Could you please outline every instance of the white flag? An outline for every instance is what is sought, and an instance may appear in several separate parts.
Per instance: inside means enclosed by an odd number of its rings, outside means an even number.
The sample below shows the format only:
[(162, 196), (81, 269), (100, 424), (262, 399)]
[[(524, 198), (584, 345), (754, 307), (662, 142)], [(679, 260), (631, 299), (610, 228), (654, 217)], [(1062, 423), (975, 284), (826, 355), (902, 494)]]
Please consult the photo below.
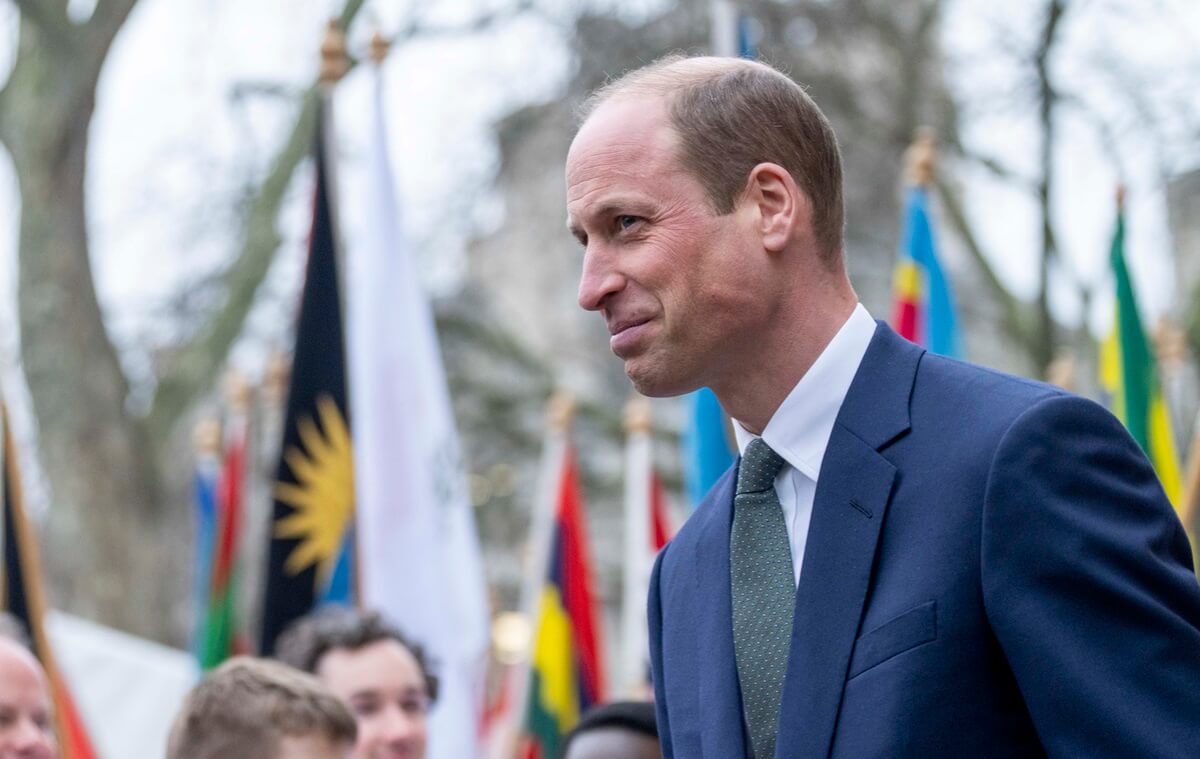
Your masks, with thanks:
[(386, 145), (380, 69), (377, 65), (368, 172), (370, 177), (364, 203), (365, 231), (348, 264), (347, 312), (350, 387), (357, 501), (357, 540), (362, 606), (377, 610), (428, 651), (440, 680), (440, 695), (429, 717), (429, 759), (470, 759), (478, 755), (478, 729), (483, 700), (489, 618), (481, 556), (433, 316), (402, 233)]

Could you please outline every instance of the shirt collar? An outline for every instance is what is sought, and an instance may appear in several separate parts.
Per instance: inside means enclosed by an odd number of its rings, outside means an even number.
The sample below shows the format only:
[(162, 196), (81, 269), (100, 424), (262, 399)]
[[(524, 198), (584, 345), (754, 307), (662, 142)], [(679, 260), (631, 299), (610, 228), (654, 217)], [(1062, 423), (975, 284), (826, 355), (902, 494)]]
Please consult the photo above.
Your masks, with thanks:
[[(860, 302), (850, 316), (813, 364), (797, 383), (770, 419), (762, 434), (764, 441), (792, 467), (816, 482), (831, 433), (841, 406), (876, 329), (876, 323)], [(735, 420), (733, 425), (739, 450), (742, 454), (756, 436)]]

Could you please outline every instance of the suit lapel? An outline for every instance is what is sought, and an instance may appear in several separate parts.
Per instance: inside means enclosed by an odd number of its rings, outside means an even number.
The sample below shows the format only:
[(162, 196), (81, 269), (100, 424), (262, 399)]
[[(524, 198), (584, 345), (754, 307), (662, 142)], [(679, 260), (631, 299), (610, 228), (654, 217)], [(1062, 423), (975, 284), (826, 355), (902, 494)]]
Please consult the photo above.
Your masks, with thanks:
[(706, 607), (699, 610), (698, 648), (700, 731), (703, 756), (713, 759), (734, 759), (744, 756), (745, 737), (732, 634), (729, 543), (736, 468), (731, 468), (716, 485), (698, 509), (697, 516), (703, 513), (705, 520), (695, 547), (694, 565), (696, 569), (697, 592), (695, 602)]
[(923, 351), (897, 337), (886, 325), (879, 325), (842, 406), (829, 441), (819, 477), (797, 597), (789, 663), (782, 704), (777, 757), (825, 757), (830, 752), (849, 661), (870, 584), (875, 551), (896, 475), (896, 468), (878, 451), (909, 429), (909, 402), (916, 369)]

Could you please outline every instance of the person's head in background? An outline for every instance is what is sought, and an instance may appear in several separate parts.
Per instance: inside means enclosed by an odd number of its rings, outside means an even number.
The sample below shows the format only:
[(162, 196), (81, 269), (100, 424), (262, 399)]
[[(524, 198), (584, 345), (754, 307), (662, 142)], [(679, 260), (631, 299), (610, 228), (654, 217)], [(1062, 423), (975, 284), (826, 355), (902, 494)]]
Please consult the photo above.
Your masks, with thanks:
[(349, 706), (358, 724), (358, 737), (354, 754), (355, 759), (424, 759), (427, 747), (427, 714), (437, 695), (437, 680), (429, 672), (422, 649), (410, 641), (375, 612), (339, 607), (327, 607), (297, 621), (281, 634), (276, 645), (276, 656), (286, 663), (314, 674)]
[(58, 756), (53, 720), (53, 710), (48, 681), (45, 671), (27, 646), (25, 634), (19, 622), (8, 614), (0, 613), (0, 759), (52, 759)]
[(614, 702), (596, 707), (585, 713), (580, 721), (565, 739), (561, 759), (658, 759), (662, 757), (656, 722), (654, 704), (647, 702)]
[(237, 656), (223, 664), (201, 681), (188, 695), (173, 725), (168, 743), (167, 759), (347, 759), (351, 754), (356, 736), (355, 721), (343, 703), (314, 677), (275, 661)]

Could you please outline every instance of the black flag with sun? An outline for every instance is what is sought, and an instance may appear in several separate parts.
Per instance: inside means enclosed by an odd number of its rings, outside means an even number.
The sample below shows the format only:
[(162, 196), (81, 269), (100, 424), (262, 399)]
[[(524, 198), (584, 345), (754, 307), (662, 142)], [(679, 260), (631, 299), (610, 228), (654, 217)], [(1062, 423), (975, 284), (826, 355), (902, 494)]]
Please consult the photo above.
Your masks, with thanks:
[(315, 198), (307, 268), (300, 309), (279, 464), (275, 484), (261, 644), (263, 654), (272, 653), (277, 636), (289, 623), (323, 603), (352, 603), (354, 485), (346, 381), (345, 347), (336, 250), (327, 176), (324, 118), (318, 118)]

